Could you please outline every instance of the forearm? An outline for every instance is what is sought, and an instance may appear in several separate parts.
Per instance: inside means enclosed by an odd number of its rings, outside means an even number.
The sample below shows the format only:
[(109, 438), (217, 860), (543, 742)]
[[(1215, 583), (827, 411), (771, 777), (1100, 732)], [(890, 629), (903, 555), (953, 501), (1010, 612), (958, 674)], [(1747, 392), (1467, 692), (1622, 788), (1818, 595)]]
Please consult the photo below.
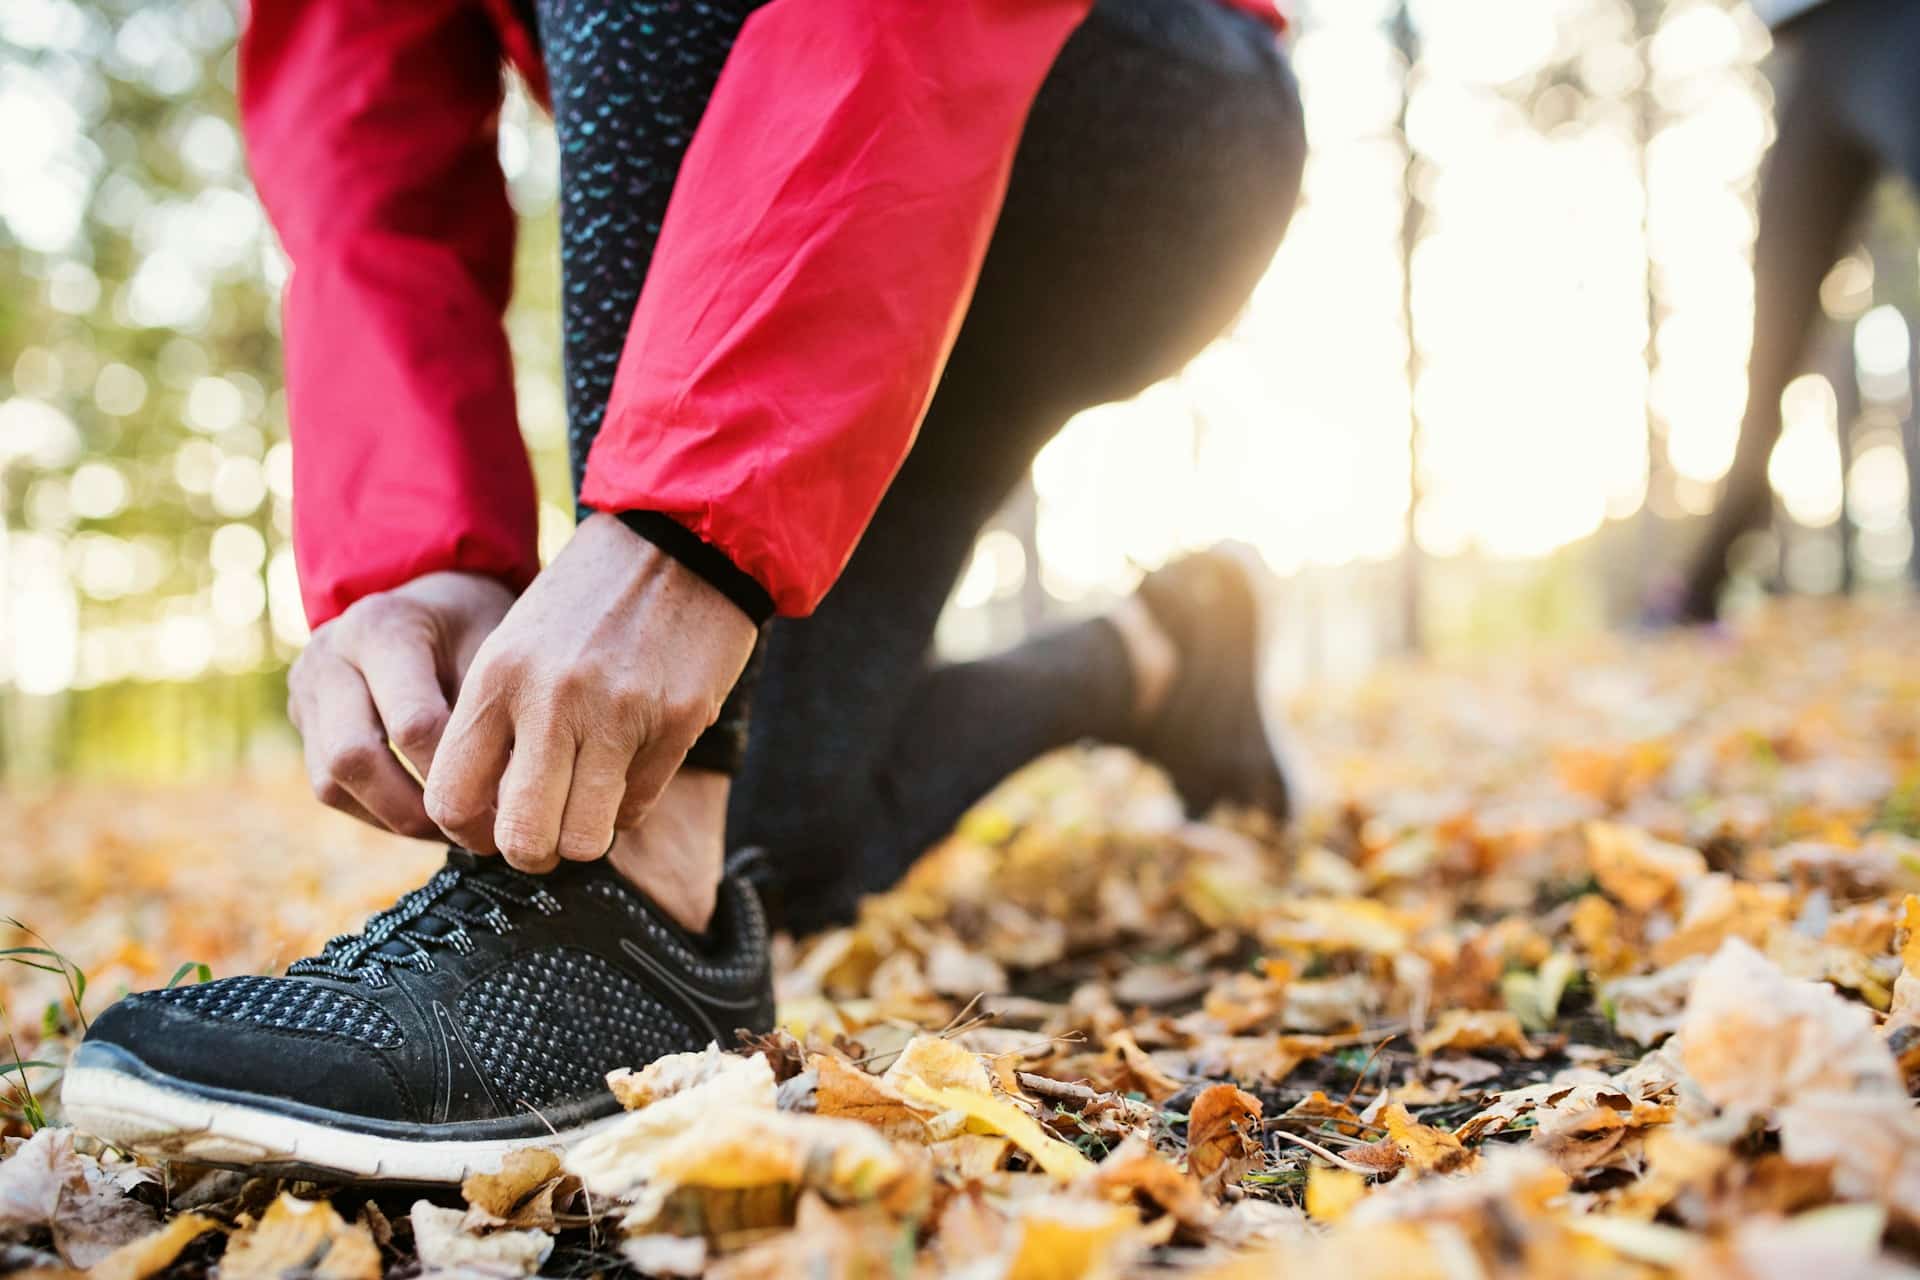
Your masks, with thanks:
[(494, 120), (500, 94), (498, 46), (481, 12), (460, 0), (429, 0), (397, 8), (377, 0), (261, 0), (253, 9), (241, 46), (240, 108), (255, 182), (292, 266), (284, 301), (288, 405), (295, 450), (295, 544), (309, 619), (316, 627), (364, 596), (442, 569), (480, 573), (522, 588), (536, 570), (534, 491), (515, 417), (510, 359), (501, 318), (510, 291), (514, 222), (496, 156)]
[[(1088, 9), (1090, 0), (966, 1), (931, 7), (898, 0), (776, 0), (749, 19), (683, 165), (652, 268), (629, 332), (609, 413), (590, 461), (582, 500), (599, 510), (658, 512), (684, 526), (760, 586), (782, 614), (808, 613), (837, 576), (911, 443), (967, 305), (997, 215), (1024, 117), (1060, 46)], [(781, 86), (778, 112), (767, 110), (769, 86)]]

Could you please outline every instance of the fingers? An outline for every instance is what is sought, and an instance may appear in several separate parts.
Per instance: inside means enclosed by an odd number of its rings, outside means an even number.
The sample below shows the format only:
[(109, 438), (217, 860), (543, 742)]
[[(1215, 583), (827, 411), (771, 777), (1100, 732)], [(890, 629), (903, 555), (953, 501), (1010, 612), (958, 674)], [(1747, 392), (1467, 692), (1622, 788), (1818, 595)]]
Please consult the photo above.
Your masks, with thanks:
[(542, 875), (558, 865), (558, 842), (575, 762), (575, 738), (548, 716), (517, 731), (512, 754), (500, 781), (498, 807), (493, 826), (494, 844), (507, 861), (519, 870)]
[(492, 854), (500, 852), (493, 838), (495, 808), (502, 775), (507, 767), (512, 740), (512, 721), (504, 702), (490, 686), (485, 668), (478, 668), (455, 708), (436, 752), (425, 793), (425, 811), (451, 841), (477, 853)]
[(312, 661), (303, 661), (292, 682), (295, 720), (302, 731), (309, 781), (321, 802), (380, 827), (408, 836), (429, 837), (436, 833), (423, 804), (421, 790), (387, 746), (387, 737), (361, 674), (345, 663), (325, 655), (314, 655)]
[(625, 789), (616, 817), (616, 825), (620, 830), (636, 826), (654, 806), (667, 785), (678, 771), (691, 744), (690, 738), (677, 750), (664, 749), (662, 742), (649, 742), (632, 760), (628, 770)]
[(605, 855), (612, 843), (627, 785), (627, 773), (633, 756), (630, 744), (615, 745), (595, 735), (582, 746), (577, 757), (561, 823), (557, 851), (562, 859), (590, 861)]
[(434, 650), (427, 644), (395, 643), (367, 646), (354, 659), (385, 732), (421, 777), (425, 777), (452, 713), (439, 680)]

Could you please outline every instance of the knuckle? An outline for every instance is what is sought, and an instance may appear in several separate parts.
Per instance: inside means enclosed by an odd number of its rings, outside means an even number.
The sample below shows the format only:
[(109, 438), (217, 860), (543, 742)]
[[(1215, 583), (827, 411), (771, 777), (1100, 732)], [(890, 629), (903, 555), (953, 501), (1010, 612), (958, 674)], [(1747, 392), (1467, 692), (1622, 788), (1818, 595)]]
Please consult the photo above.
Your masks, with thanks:
[(606, 698), (613, 692), (600, 677), (599, 673), (583, 665), (572, 665), (558, 672), (548, 683), (548, 691), (556, 698), (568, 701), (596, 701)]
[(570, 830), (562, 833), (558, 845), (558, 854), (570, 860), (589, 860), (597, 858), (606, 852), (612, 837), (610, 830), (603, 836), (590, 832), (578, 830)]
[(338, 782), (351, 783), (365, 778), (376, 766), (378, 753), (384, 749), (384, 744), (362, 739), (341, 744), (330, 751), (325, 760), (325, 771), (328, 777)]
[(448, 718), (446, 713), (429, 708), (417, 708), (401, 714), (390, 728), (393, 739), (403, 747), (415, 748), (427, 746), (443, 728)]
[(474, 807), (456, 800), (434, 790), (430, 787), (424, 798), (424, 805), (430, 819), (440, 828), (449, 831), (462, 831), (474, 827), (482, 815), (477, 812)]
[(554, 852), (554, 841), (552, 835), (540, 830), (537, 824), (510, 814), (502, 814), (495, 823), (494, 842), (504, 855), (536, 859)]
[(347, 807), (351, 802), (350, 792), (342, 783), (333, 777), (323, 775), (309, 779), (315, 798), (328, 807), (339, 809)]

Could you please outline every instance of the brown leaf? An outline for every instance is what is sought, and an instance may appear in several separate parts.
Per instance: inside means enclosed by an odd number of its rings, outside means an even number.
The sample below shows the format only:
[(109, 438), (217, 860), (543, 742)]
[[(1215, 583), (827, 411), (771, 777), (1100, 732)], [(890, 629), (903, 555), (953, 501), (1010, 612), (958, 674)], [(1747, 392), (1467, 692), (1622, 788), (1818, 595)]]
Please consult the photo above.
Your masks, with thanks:
[(128, 1197), (91, 1157), (75, 1152), (73, 1130), (65, 1128), (42, 1128), (27, 1141), (16, 1145), (0, 1167), (0, 1238), (43, 1228), (52, 1233), (56, 1249), (69, 1265), (82, 1268), (93, 1266), (122, 1246), (150, 1234), (157, 1222), (153, 1209)]
[(1234, 1184), (1261, 1161), (1263, 1150), (1257, 1133), (1263, 1107), (1259, 1099), (1224, 1082), (1210, 1086), (1197, 1096), (1188, 1119), (1188, 1169), (1208, 1192), (1217, 1195), (1225, 1186)]
[(810, 1068), (816, 1072), (815, 1110), (818, 1115), (843, 1117), (871, 1125), (893, 1140), (926, 1143), (933, 1138), (926, 1114), (892, 1084), (830, 1054), (815, 1054), (810, 1060)]
[(503, 1228), (556, 1230), (555, 1205), (565, 1205), (579, 1185), (577, 1180), (564, 1173), (560, 1153), (551, 1149), (529, 1148), (509, 1153), (496, 1173), (471, 1175), (462, 1185), (462, 1193), (470, 1207), (466, 1220), (467, 1230)]
[(1182, 1236), (1190, 1243), (1199, 1243), (1218, 1216), (1218, 1208), (1208, 1199), (1193, 1176), (1182, 1171), (1151, 1148), (1143, 1139), (1131, 1138), (1098, 1165), (1090, 1185), (1106, 1198), (1132, 1204), (1152, 1217), (1167, 1215), (1175, 1221)]
[(232, 1240), (221, 1260), (221, 1280), (281, 1280), (285, 1275), (296, 1274), (322, 1280), (378, 1280), (383, 1272), (378, 1248), (366, 1227), (346, 1224), (327, 1201), (307, 1201), (283, 1193), (257, 1222), (239, 1232)]
[(1120, 1031), (1108, 1038), (1108, 1051), (1116, 1061), (1117, 1069), (1107, 1083), (1114, 1092), (1139, 1092), (1154, 1103), (1161, 1102), (1179, 1092), (1184, 1087), (1183, 1083), (1162, 1071), (1147, 1052), (1141, 1048), (1129, 1032)]

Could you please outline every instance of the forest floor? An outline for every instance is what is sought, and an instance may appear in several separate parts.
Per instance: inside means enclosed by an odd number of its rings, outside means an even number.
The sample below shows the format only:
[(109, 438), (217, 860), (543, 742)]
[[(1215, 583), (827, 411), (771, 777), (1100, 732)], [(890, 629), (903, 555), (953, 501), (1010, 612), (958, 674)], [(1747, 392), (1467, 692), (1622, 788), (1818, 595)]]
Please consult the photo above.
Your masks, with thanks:
[(1910, 609), (1777, 606), (1729, 632), (1592, 643), (1493, 662), (1414, 664), (1291, 710), (1316, 783), (1307, 819), (1286, 833), (1244, 816), (1188, 824), (1158, 776), (1117, 751), (1073, 751), (1037, 764), (990, 797), (895, 893), (869, 902), (858, 925), (782, 949), (779, 1032), (736, 1053), (687, 1056), (617, 1082), (629, 1121), (568, 1161), (537, 1152), (439, 1199), (142, 1166), (59, 1124), (59, 1067), (84, 1022), (123, 990), (281, 967), (427, 875), (439, 854), (321, 814), (291, 781), (186, 789), (79, 787), (0, 799), (0, 912), (33, 927), (0, 938), (59, 971), (0, 965), (7, 1038), (0, 1038), (0, 1268), (144, 1275), (659, 1274), (737, 1277), (949, 1274), (1026, 1280), (1153, 1273), (1367, 1277), (1920, 1276), (1920, 672)]

